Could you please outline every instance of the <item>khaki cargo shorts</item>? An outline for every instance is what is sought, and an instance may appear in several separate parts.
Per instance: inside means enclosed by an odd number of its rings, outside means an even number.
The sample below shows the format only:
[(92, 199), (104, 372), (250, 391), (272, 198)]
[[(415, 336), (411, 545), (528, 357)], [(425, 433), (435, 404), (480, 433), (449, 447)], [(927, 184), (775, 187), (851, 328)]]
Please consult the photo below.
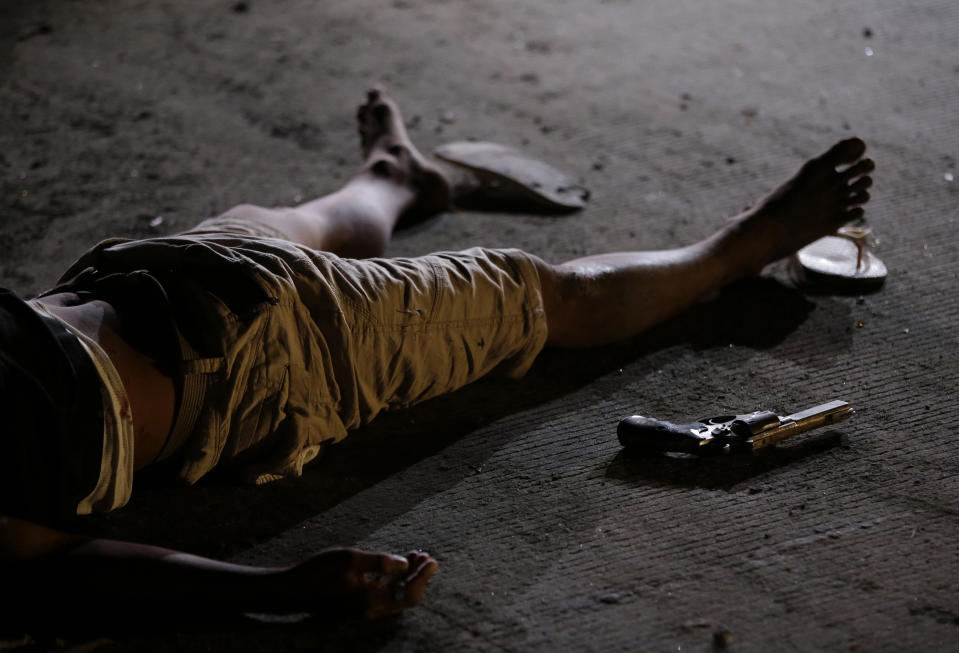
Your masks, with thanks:
[[(323, 433), (286, 433), (282, 469), (272, 470), (279, 476), (298, 473), (303, 463), (317, 454), (319, 443), (341, 439), (348, 430), (369, 422), (380, 411), (404, 407), (452, 391), (493, 372), (517, 378), (525, 373), (546, 342), (547, 330), (538, 274), (531, 256), (516, 249), (475, 249), (410, 258), (345, 259), (292, 244), (272, 227), (227, 216), (209, 219), (177, 237), (220, 248), (269, 273), (279, 295), (263, 333), (263, 346), (225, 347), (227, 351), (246, 352), (252, 361), (231, 363), (234, 367), (266, 367), (267, 377), (279, 368), (309, 371), (293, 385), (309, 384), (332, 402)], [(225, 458), (256, 446), (252, 440), (272, 437), (262, 427), (232, 435), (221, 451)], [(233, 393), (237, 404), (228, 409), (241, 414), (251, 412), (251, 405), (266, 404), (255, 388)], [(290, 404), (297, 392), (286, 393), (281, 410), (286, 415), (308, 412), (316, 406)], [(259, 480), (269, 480), (272, 471), (259, 467)], [(303, 423), (318, 423), (308, 417)]]

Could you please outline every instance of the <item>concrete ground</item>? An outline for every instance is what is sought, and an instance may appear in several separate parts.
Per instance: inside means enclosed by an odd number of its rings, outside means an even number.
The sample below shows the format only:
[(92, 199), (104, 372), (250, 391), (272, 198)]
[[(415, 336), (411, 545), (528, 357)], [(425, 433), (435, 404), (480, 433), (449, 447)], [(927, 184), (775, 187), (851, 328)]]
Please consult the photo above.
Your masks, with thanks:
[[(368, 624), (237, 620), (95, 629), (81, 636), (44, 631), (3, 639), (1, 648), (187, 651), (286, 650), (711, 650), (895, 651), (956, 649), (959, 635), (959, 481), (956, 429), (959, 369), (956, 235), (959, 140), (959, 5), (949, 0), (766, 3), (759, 0), (525, 0), (327, 0), (7, 2), (0, 3), (0, 252), (0, 284), (26, 295), (48, 288), (71, 260), (102, 237), (169, 234), (238, 203), (285, 204), (335, 189), (359, 162), (352, 112), (370, 83), (386, 83), (405, 109), (414, 139), (425, 148), (472, 137), (516, 145), (571, 172), (594, 192), (587, 211), (563, 217), (463, 212), (447, 215), (396, 240), (389, 253), (400, 256), (475, 245), (524, 247), (553, 261), (610, 249), (675, 247), (702, 237), (836, 139), (855, 134), (867, 140), (878, 170), (868, 218), (890, 277), (881, 291), (860, 296), (794, 286), (782, 266), (714, 297), (636, 341), (589, 352), (546, 352), (528, 376), (517, 382), (492, 379), (405, 412), (385, 416), (325, 456), (301, 479), (263, 488), (236, 487), (218, 480), (185, 490), (141, 483), (130, 506), (89, 528), (239, 561), (284, 564), (320, 547), (343, 544), (397, 551), (424, 547), (442, 564), (421, 606), (398, 618)], [(785, 444), (766, 456), (701, 460), (625, 457), (614, 436), (618, 420), (635, 412), (674, 420), (763, 408), (789, 413), (837, 397), (853, 404), (854, 419)]]

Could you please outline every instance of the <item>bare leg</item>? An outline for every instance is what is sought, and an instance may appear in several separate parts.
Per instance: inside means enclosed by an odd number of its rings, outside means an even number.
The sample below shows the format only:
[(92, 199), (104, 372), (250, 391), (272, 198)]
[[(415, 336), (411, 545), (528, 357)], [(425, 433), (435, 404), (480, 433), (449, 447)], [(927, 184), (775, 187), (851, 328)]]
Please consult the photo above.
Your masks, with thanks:
[(538, 264), (542, 285), (551, 345), (577, 347), (598, 345), (628, 338), (678, 313), (706, 295), (738, 279), (758, 272), (768, 263), (791, 254), (812, 241), (832, 233), (844, 223), (862, 216), (874, 163), (864, 158), (865, 144), (857, 138), (839, 142), (822, 155), (807, 162), (791, 179), (758, 202), (753, 208), (729, 220), (717, 233), (692, 246), (666, 251), (613, 253), (576, 259), (559, 265)]
[(332, 252), (343, 257), (363, 258), (383, 255), (397, 221), (425, 217), (448, 209), (451, 191), (445, 176), (422, 156), (409, 139), (396, 104), (381, 89), (371, 89), (367, 95), (367, 102), (358, 108), (357, 116), (364, 163), (357, 175), (338, 191), (295, 207), (269, 209), (251, 205), (238, 205), (223, 215), (263, 223), (281, 232), (288, 239), (314, 249)]

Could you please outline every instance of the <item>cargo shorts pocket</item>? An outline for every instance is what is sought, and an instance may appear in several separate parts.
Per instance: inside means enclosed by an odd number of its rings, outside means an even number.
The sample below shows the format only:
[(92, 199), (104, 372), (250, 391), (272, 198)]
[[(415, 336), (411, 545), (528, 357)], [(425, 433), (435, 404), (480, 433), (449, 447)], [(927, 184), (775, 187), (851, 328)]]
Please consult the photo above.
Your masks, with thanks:
[(271, 436), (285, 417), (285, 409), (289, 394), (289, 351), (284, 340), (277, 331), (277, 311), (275, 306), (260, 306), (255, 319), (259, 324), (252, 325), (233, 340), (234, 369), (232, 401), (226, 413), (230, 420), (225, 451), (228, 455), (237, 455)]
[(271, 370), (269, 374), (262, 368), (254, 371), (246, 391), (234, 409), (227, 446), (229, 454), (236, 455), (268, 439), (274, 434), (285, 417), (285, 410), (288, 394), (288, 370), (285, 366)]

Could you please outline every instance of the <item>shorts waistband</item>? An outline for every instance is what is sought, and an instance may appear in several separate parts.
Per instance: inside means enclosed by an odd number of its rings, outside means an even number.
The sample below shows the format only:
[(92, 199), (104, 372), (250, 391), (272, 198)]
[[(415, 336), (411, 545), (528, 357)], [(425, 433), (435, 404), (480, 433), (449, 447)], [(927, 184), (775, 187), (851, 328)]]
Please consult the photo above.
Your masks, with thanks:
[(158, 462), (168, 458), (183, 445), (192, 434), (198, 422), (203, 406), (211, 374), (219, 370), (222, 365), (222, 358), (202, 358), (178, 328), (174, 325), (179, 344), (181, 384), (178, 410), (169, 436), (157, 458)]

